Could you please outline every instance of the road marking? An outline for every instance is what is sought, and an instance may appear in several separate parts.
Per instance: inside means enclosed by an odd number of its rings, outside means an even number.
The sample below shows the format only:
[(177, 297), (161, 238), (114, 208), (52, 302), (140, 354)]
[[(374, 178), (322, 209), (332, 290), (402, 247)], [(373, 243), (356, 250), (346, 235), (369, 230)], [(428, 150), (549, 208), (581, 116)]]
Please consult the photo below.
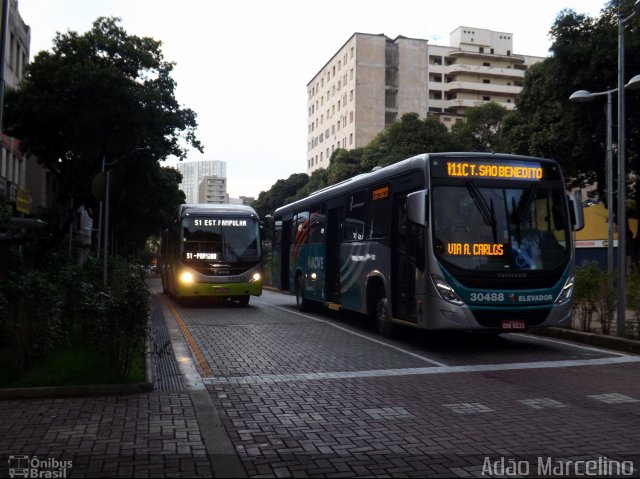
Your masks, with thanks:
[(202, 380), (207, 384), (257, 384), (291, 382), (300, 382), (326, 380), (368, 378), (395, 377), (417, 375), (444, 374), (486, 372), (538, 369), (551, 369), (569, 367), (608, 365), (640, 362), (640, 356), (627, 356), (623, 357), (601, 358), (581, 360), (549, 361), (518, 363), (454, 366), (374, 370), (306, 373), (279, 375), (256, 375), (207, 378)]
[(580, 345), (570, 342), (546, 338), (541, 337), (539, 336), (529, 335), (518, 333), (509, 333), (510, 335), (515, 336), (526, 339), (553, 343), (571, 347), (595, 352), (621, 356), (626, 357), (630, 355), (618, 352), (601, 348)]
[(443, 406), (458, 414), (474, 414), (479, 413), (494, 412), (495, 410), (491, 408), (480, 403), (457, 403), (453, 404), (443, 404)]
[[(163, 300), (170, 310), (185, 338), (193, 355), (202, 369), (204, 378), (214, 377), (214, 375), (205, 358), (201, 350), (190, 333), (182, 317), (171, 302), (163, 295), (162, 296)], [(176, 353), (176, 358), (180, 364), (186, 360), (184, 356), (179, 357)]]
[(631, 403), (640, 402), (640, 400), (622, 394), (616, 393), (608, 393), (610, 394), (592, 395), (587, 396), (588, 398), (600, 401), (608, 404), (612, 404)]
[(529, 399), (519, 400), (518, 402), (522, 404), (530, 407), (535, 409), (554, 408), (563, 408), (568, 406), (556, 400), (549, 398), (538, 398), (534, 399)]
[(436, 361), (419, 354), (413, 353), (399, 347), (386, 343), (382, 341), (354, 331), (326, 320), (321, 319), (282, 307), (273, 305), (259, 301), (255, 302), (272, 308), (273, 308), (282, 310), (291, 314), (297, 315), (318, 322), (331, 326), (340, 330), (375, 343), (402, 353), (426, 362), (442, 367), (447, 367), (446, 364)]

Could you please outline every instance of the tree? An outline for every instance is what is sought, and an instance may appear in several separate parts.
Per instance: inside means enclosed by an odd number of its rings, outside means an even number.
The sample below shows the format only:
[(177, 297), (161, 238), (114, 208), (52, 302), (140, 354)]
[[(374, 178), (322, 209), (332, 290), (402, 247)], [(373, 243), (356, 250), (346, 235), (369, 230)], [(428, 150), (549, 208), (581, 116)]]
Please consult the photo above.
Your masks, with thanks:
[[(114, 202), (116, 233), (136, 229), (136, 238), (155, 232), (163, 225), (150, 220), (166, 217), (166, 212), (152, 215), (158, 207), (175, 209), (176, 195), (172, 193), (173, 200), (158, 202), (157, 190), (177, 189), (176, 176), (161, 172), (158, 162), (172, 155), (184, 159), (188, 145), (202, 152), (202, 146), (195, 136), (196, 114), (190, 109), (181, 107), (174, 96), (175, 84), (171, 74), (174, 65), (163, 58), (161, 42), (151, 38), (128, 35), (119, 25), (120, 19), (100, 17), (94, 22), (91, 30), (81, 35), (72, 31), (56, 35), (52, 50), (38, 53), (33, 62), (26, 67), (24, 79), (17, 89), (7, 92), (5, 126), (12, 136), (20, 138), (23, 152), (34, 155), (56, 180), (58, 185), (56, 203), (65, 207), (66, 213), (57, 226), (56, 238), (64, 236), (76, 210), (83, 205), (96, 219), (98, 201), (91, 193), (91, 182), (101, 170), (103, 161), (112, 165), (114, 179), (120, 177), (121, 193), (113, 195)], [(149, 150), (145, 153), (135, 151), (143, 147)]]
[(261, 219), (268, 215), (272, 214), (276, 209), (292, 200), (294, 196), (300, 189), (306, 185), (309, 180), (309, 176), (304, 173), (297, 173), (289, 176), (287, 180), (280, 179), (267, 191), (262, 191), (252, 206), (256, 211)]
[[(626, 17), (633, 11), (634, 0), (611, 1), (596, 19), (570, 10), (561, 11), (550, 31), (553, 41), (552, 48), (553, 56), (527, 70), (522, 91), (516, 99), (516, 110), (508, 115), (503, 122), (503, 135), (513, 152), (555, 158), (561, 163), (566, 174), (580, 184), (596, 181), (602, 198), (605, 186), (606, 118), (605, 113), (606, 99), (602, 98), (586, 104), (574, 104), (567, 100), (575, 90), (584, 89), (594, 92), (600, 92), (617, 87), (617, 64), (618, 10)], [(640, 209), (640, 141), (640, 104), (637, 93), (628, 91), (626, 106), (626, 139), (628, 166), (627, 175), (637, 180), (628, 197), (635, 198), (636, 212)], [(640, 73), (640, 56), (629, 53), (640, 51), (640, 18), (636, 17), (629, 22), (625, 30), (626, 56), (626, 82), (633, 75)], [(640, 242), (636, 241), (633, 250), (637, 259), (640, 248)], [(613, 212), (617, 205), (607, 205)], [(614, 128), (614, 143), (617, 134)], [(614, 125), (616, 114), (614, 106)]]
[(451, 131), (453, 139), (460, 151), (491, 152), (489, 151), (504, 152), (504, 147), (501, 136), (501, 130), (502, 122), (508, 112), (507, 109), (494, 102), (489, 102), (481, 106), (469, 108), (465, 115), (465, 120), (454, 124)]

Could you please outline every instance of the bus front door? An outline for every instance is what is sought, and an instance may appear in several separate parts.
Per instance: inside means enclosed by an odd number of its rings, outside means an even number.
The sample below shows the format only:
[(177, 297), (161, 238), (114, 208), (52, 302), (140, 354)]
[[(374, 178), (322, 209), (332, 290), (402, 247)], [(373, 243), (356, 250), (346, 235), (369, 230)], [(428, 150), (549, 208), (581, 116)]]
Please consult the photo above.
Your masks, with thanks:
[(394, 201), (393, 216), (393, 224), (391, 257), (392, 267), (391, 285), (393, 318), (415, 323), (417, 322), (415, 311), (415, 255), (412, 250), (414, 242), (411, 237), (412, 227), (406, 216), (406, 195), (397, 195)]

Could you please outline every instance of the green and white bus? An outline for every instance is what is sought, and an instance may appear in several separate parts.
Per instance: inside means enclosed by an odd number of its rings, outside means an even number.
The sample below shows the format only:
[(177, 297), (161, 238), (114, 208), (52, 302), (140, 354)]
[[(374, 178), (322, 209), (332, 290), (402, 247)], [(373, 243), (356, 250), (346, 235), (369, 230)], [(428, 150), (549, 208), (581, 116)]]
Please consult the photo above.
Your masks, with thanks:
[(375, 320), (381, 335), (391, 335), (395, 323), (427, 329), (451, 329), (499, 332), (565, 324), (570, 320), (573, 288), (574, 244), (571, 231), (582, 227), (582, 205), (567, 196), (561, 170), (557, 162), (548, 159), (491, 153), (439, 153), (420, 155), (345, 181), (314, 193), (308, 197), (277, 209), (274, 214), (273, 281), (281, 290), (295, 293), (298, 307), (304, 311), (311, 303), (367, 314)]
[(239, 301), (242, 305), (247, 305), (251, 295), (258, 296), (262, 294), (263, 279), (262, 274), (261, 226), (257, 213), (249, 206), (216, 204), (186, 204), (180, 206), (174, 216), (171, 227), (165, 230), (161, 243), (161, 278), (164, 292), (179, 300), (189, 297), (221, 297)]

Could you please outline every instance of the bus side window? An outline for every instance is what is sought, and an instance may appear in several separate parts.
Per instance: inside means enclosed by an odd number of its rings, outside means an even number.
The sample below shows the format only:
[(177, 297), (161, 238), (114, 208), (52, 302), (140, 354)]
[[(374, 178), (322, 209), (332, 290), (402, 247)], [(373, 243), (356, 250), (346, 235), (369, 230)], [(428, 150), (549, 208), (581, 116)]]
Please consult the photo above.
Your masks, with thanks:
[(343, 232), (343, 241), (362, 241), (364, 238), (366, 213), (367, 207), (367, 199), (368, 193), (366, 189), (365, 189), (348, 196), (346, 204), (346, 215)]
[(325, 216), (322, 211), (321, 207), (318, 205), (310, 208), (310, 226), (309, 243), (311, 244), (324, 243), (325, 232), (326, 228), (325, 221)]

